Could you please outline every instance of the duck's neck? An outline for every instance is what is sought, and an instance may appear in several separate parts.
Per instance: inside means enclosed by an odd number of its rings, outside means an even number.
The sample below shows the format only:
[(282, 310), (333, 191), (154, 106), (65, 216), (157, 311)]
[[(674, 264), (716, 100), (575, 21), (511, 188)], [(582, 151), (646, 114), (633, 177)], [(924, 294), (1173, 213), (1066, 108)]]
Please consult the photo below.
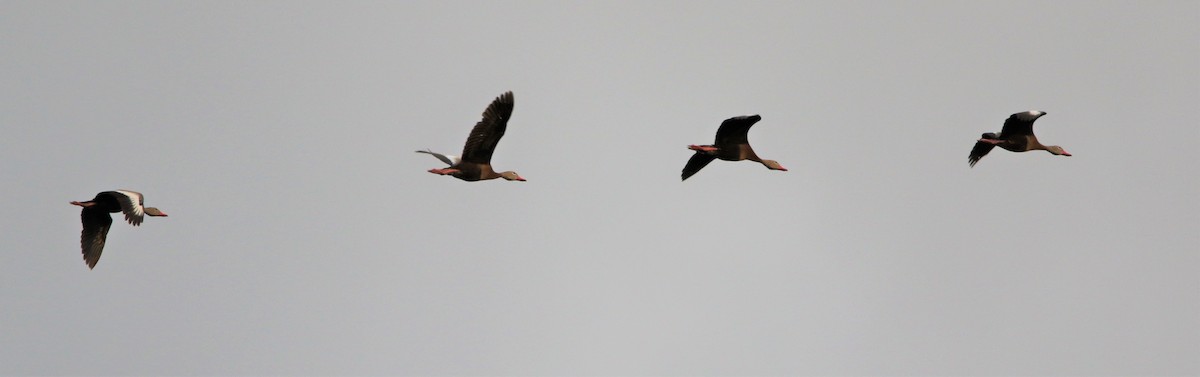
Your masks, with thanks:
[(1047, 150), (1047, 146), (1040, 143), (1036, 137), (1037, 136), (1028, 136), (1027, 146), (1027, 150)]
[(764, 161), (758, 156), (757, 156), (753, 149), (748, 146), (744, 144), (739, 146), (739, 152), (741, 155), (742, 159), (761, 163)]
[(501, 178), (501, 174), (495, 171), (488, 164), (480, 166), (479, 180), (488, 180), (492, 179)]

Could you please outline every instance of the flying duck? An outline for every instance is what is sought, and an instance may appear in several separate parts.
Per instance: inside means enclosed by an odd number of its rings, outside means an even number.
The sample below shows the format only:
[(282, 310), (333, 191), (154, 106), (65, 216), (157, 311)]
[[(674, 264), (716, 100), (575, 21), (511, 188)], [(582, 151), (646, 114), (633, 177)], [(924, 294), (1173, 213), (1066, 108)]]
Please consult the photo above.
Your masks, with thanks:
[(1040, 143), (1034, 134), (1032, 128), (1035, 121), (1047, 113), (1039, 111), (1028, 111), (1013, 114), (1006, 120), (1000, 133), (984, 133), (972, 149), (969, 156), (969, 165), (972, 167), (996, 146), (1012, 152), (1022, 152), (1034, 150), (1044, 150), (1054, 155), (1073, 156), (1059, 146), (1047, 146)]
[(143, 215), (159, 217), (164, 217), (168, 215), (153, 207), (143, 207), (143, 194), (129, 190), (99, 192), (92, 200), (83, 202), (73, 201), (69, 204), (83, 207), (81, 214), (81, 219), (83, 228), (81, 234), (81, 247), (84, 260), (91, 270), (96, 265), (104, 247), (107, 234), (112, 224), (112, 219), (109, 213), (123, 212), (126, 221), (133, 226), (139, 226), (143, 221)]
[(429, 154), (450, 165), (448, 168), (430, 169), (430, 173), (442, 175), (450, 175), (465, 181), (476, 181), (503, 178), (510, 181), (527, 181), (515, 172), (511, 171), (497, 172), (493, 170), (490, 162), (493, 152), (504, 133), (514, 106), (513, 92), (509, 91), (496, 98), (486, 109), (482, 114), (482, 118), (472, 130), (466, 142), (461, 156), (449, 156), (427, 150), (416, 152)]
[(723, 122), (717, 131), (714, 145), (689, 145), (688, 149), (696, 151), (682, 170), (682, 180), (686, 180), (715, 159), (730, 161), (748, 160), (760, 163), (769, 169), (773, 170), (788, 171), (774, 160), (764, 160), (758, 157), (749, 144), (747, 134), (752, 125), (761, 120), (761, 116), (757, 115), (732, 117)]

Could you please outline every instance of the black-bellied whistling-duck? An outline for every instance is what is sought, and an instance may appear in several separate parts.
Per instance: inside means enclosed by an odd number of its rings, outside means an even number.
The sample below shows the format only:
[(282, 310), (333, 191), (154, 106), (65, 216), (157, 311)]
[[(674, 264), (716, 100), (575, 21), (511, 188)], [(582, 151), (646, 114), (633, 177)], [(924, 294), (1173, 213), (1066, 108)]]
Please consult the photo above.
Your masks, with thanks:
[(106, 236), (112, 224), (112, 219), (109, 213), (123, 212), (126, 221), (135, 226), (139, 226), (143, 220), (143, 215), (164, 217), (168, 215), (153, 207), (143, 207), (143, 194), (129, 190), (99, 192), (92, 200), (83, 202), (73, 201), (69, 203), (82, 207), (81, 218), (83, 229), (81, 233), (81, 246), (83, 257), (90, 270), (96, 265), (105, 245)]
[(984, 133), (972, 149), (969, 156), (969, 165), (972, 167), (996, 146), (1012, 152), (1022, 152), (1034, 150), (1044, 150), (1054, 155), (1073, 156), (1059, 146), (1046, 146), (1040, 143), (1034, 134), (1032, 128), (1035, 121), (1047, 113), (1039, 111), (1028, 111), (1013, 114), (1006, 120), (1000, 133)]
[(465, 181), (475, 181), (502, 178), (511, 181), (527, 181), (515, 172), (507, 171), (498, 173), (493, 170), (490, 161), (496, 146), (505, 132), (507, 123), (511, 115), (514, 105), (514, 98), (511, 91), (498, 96), (483, 113), (482, 118), (472, 130), (465, 144), (461, 157), (444, 155), (426, 150), (416, 152), (430, 154), (451, 165), (447, 168), (428, 170), (431, 174), (450, 175)]
[(758, 157), (749, 144), (747, 134), (752, 125), (762, 119), (759, 115), (750, 115), (730, 118), (724, 121), (717, 131), (714, 145), (689, 145), (689, 149), (696, 151), (682, 171), (682, 180), (686, 180), (715, 159), (730, 161), (752, 160), (759, 163), (772, 170), (788, 171), (774, 160), (764, 160)]

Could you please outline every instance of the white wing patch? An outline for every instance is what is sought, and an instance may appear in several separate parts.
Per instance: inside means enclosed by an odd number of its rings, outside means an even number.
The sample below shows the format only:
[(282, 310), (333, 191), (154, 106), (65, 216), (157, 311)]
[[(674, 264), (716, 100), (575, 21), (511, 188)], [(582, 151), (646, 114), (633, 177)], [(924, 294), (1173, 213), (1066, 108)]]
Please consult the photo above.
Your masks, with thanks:
[(117, 190), (116, 192), (122, 195), (118, 197), (123, 213), (127, 222), (134, 226), (138, 226), (142, 223), (144, 214), (143, 201), (143, 195), (137, 192), (129, 190)]
[(461, 160), (460, 156), (446, 155), (430, 151), (428, 150), (420, 150), (415, 152), (420, 153), (424, 153), (429, 154), (437, 158), (443, 162), (451, 166), (457, 165)]

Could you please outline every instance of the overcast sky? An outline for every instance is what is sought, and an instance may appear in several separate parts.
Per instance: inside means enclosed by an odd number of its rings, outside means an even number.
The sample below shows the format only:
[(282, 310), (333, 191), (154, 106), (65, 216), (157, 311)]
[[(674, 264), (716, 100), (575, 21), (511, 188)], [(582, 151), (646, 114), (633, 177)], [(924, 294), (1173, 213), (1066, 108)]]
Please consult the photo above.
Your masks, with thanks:
[[(1200, 110), (1200, 3), (1193, 1), (618, 2), (614, 1), (478, 2), (122, 2), (0, 1), (0, 174), (4, 183), (0, 244), (0, 375), (1200, 375)], [(417, 148), (456, 154), (489, 102), (508, 89), (515, 92), (516, 109), (492, 162), (529, 180), (466, 182), (425, 172), (443, 165)], [(67, 203), (121, 187), (136, 190), (171, 217), (149, 219), (138, 229), (116, 220), (100, 263), (89, 272), (79, 250), (79, 209)], [(790, 172), (771, 171), (755, 163), (716, 161), (684, 183), (679, 176), (692, 144), (710, 143), (722, 119), (761, 113), (749, 136), (759, 156), (780, 161)], [(1074, 157), (995, 150), (972, 169), (966, 157), (980, 133), (998, 131), (1010, 113), (1045, 110), (1034, 128), (1043, 143), (1064, 146)]]

